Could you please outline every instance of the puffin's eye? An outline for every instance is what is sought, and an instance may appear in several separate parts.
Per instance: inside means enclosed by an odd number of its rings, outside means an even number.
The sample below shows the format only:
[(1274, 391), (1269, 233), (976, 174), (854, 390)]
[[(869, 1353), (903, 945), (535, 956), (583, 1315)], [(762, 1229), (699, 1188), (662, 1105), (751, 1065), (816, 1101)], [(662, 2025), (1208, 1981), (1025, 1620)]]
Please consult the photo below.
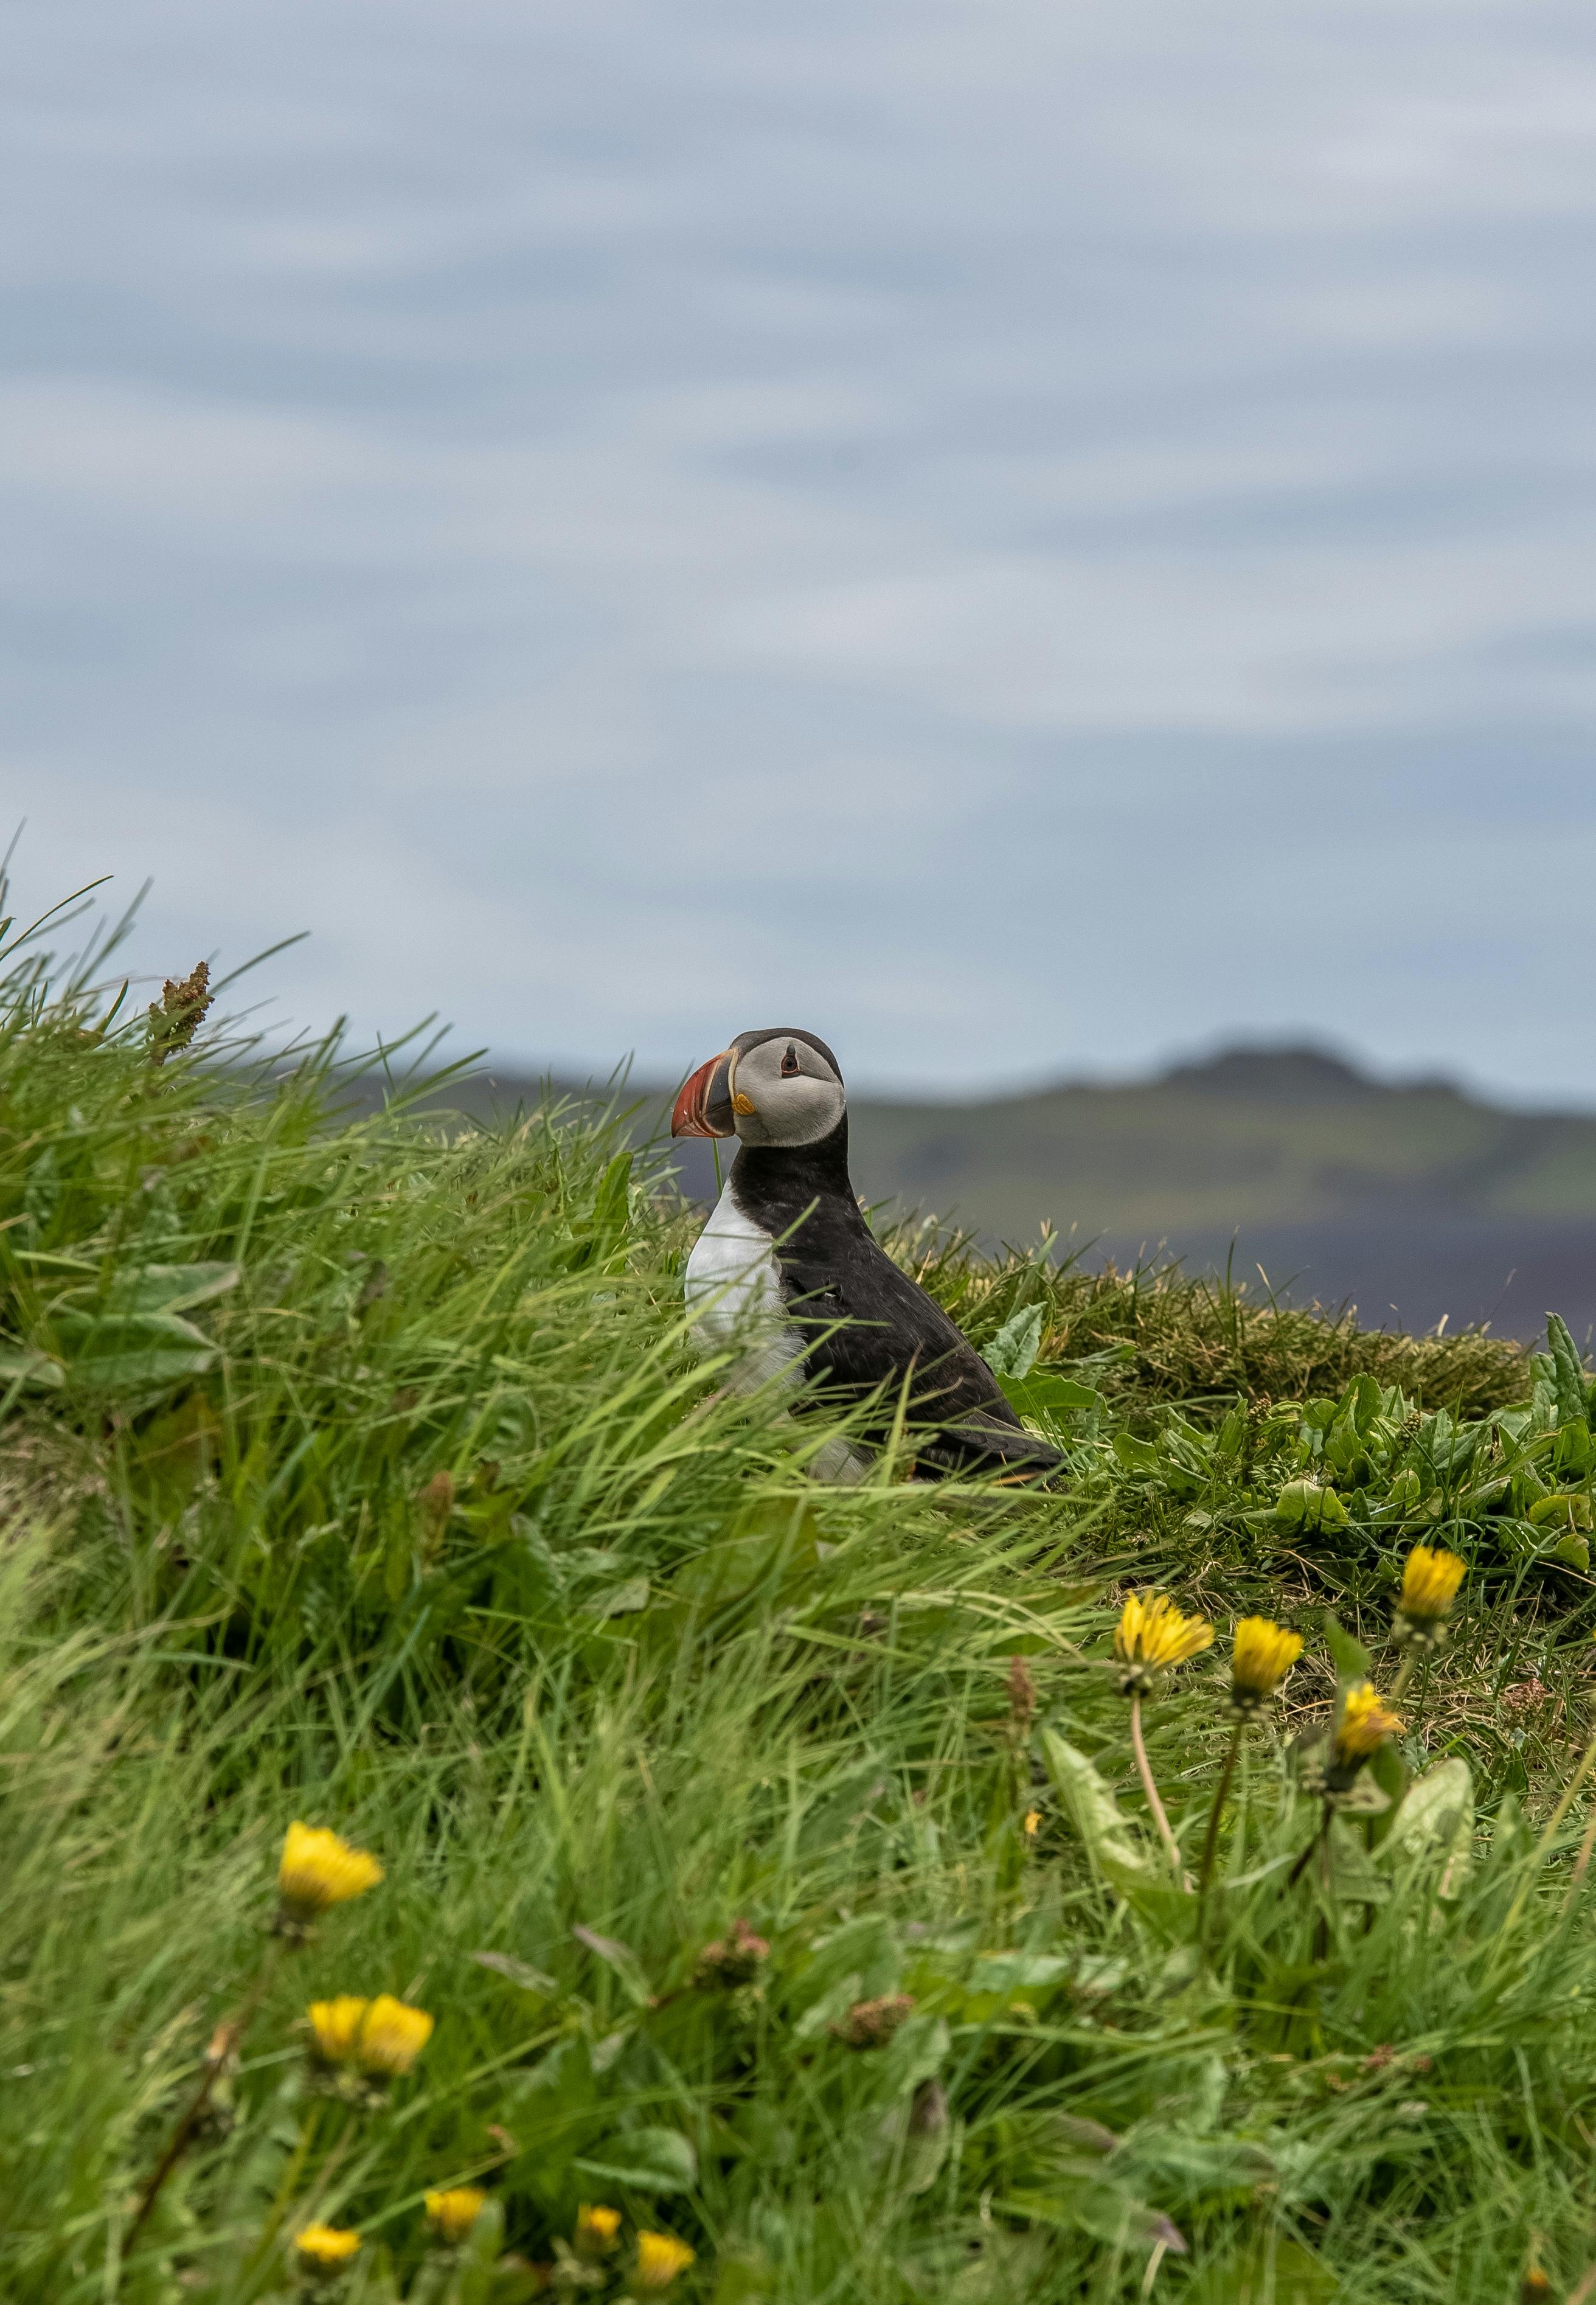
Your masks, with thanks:
[(794, 1046), (789, 1042), (781, 1062), (780, 1072), (785, 1078), (797, 1075), (801, 1069), (800, 1062)]

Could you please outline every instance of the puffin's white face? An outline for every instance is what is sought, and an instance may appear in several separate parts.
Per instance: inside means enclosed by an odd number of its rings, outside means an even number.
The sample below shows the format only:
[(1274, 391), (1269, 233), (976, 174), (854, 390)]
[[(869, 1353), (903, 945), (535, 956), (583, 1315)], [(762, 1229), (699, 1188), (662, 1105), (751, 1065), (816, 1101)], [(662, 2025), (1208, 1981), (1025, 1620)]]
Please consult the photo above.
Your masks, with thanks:
[(672, 1135), (735, 1135), (751, 1146), (796, 1147), (814, 1143), (832, 1133), (846, 1109), (840, 1071), (829, 1050), (811, 1034), (783, 1027), (741, 1033), (730, 1048), (698, 1069), (683, 1089), (673, 1115)]

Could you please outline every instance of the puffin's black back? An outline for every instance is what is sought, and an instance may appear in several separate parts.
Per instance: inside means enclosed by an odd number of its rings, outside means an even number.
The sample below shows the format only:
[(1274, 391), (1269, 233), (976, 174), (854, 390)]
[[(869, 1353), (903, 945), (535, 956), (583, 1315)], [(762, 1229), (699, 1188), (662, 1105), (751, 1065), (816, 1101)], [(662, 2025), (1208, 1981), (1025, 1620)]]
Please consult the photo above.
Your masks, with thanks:
[(1056, 1468), (1064, 1462), (1057, 1450), (1024, 1430), (989, 1370), (938, 1305), (880, 1249), (863, 1219), (848, 1175), (846, 1114), (832, 1132), (812, 1144), (796, 1147), (742, 1146), (731, 1171), (732, 1190), (745, 1214), (773, 1237), (790, 1319), (813, 1338), (804, 1359), (804, 1374), (828, 1399), (860, 1399), (880, 1389), (885, 1418), (896, 1414), (906, 1376), (911, 1418), (937, 1431), (918, 1450), (921, 1464), (948, 1471), (997, 1461), (1037, 1473)]

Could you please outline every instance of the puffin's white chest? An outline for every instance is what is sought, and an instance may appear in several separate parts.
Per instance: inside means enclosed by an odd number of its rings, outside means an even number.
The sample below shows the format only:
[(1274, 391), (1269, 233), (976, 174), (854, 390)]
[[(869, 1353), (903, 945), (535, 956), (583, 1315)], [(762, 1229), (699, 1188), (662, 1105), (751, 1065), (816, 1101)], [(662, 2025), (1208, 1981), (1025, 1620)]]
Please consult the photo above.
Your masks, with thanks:
[[(734, 1197), (729, 1179), (687, 1262), (683, 1293), (695, 1335), (705, 1354), (730, 1348), (737, 1354), (726, 1381), (728, 1391), (751, 1393), (770, 1380), (785, 1378), (804, 1353), (804, 1340), (786, 1315), (772, 1237), (746, 1215)], [(848, 1484), (865, 1478), (870, 1459), (840, 1433), (828, 1434), (809, 1461), (811, 1470), (819, 1478)]]
[(741, 1210), (728, 1181), (688, 1260), (683, 1281), (686, 1305), (702, 1350), (709, 1352), (733, 1348), (740, 1354), (729, 1381), (736, 1390), (751, 1390), (802, 1356), (802, 1341), (785, 1317), (777, 1265), (770, 1236)]

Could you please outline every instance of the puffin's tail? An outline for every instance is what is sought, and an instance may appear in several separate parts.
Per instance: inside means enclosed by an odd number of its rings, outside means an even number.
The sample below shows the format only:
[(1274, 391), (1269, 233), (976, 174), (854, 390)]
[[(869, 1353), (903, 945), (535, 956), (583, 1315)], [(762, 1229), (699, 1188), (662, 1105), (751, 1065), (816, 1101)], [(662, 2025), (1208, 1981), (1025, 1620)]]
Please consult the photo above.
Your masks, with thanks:
[(942, 1476), (959, 1473), (1001, 1471), (1012, 1480), (1049, 1486), (1067, 1470), (1065, 1458), (1054, 1445), (1020, 1427), (974, 1416), (939, 1427), (918, 1450), (917, 1462)]

